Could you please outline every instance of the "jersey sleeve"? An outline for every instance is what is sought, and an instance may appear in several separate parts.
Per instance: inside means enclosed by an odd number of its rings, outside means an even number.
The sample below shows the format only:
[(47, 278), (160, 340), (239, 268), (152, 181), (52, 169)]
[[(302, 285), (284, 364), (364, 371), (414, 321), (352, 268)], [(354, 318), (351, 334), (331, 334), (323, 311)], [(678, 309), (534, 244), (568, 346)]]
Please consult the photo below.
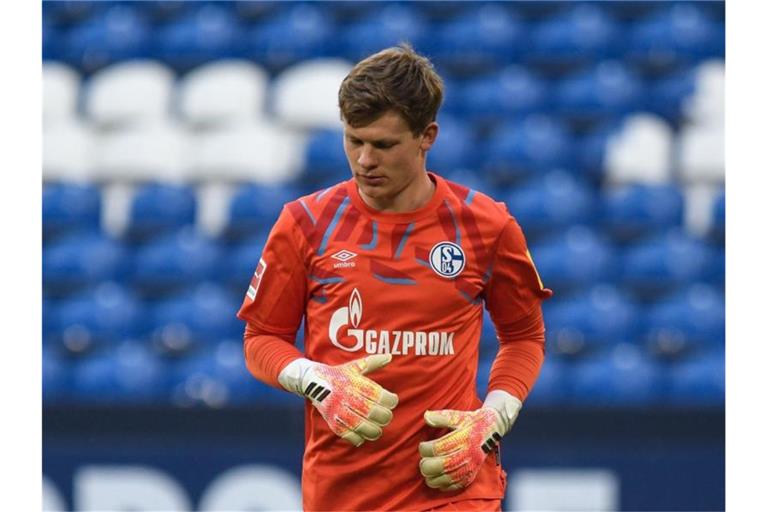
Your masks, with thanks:
[(300, 254), (294, 221), (285, 207), (271, 231), (248, 288), (247, 292), (237, 316), (263, 333), (278, 335), (294, 335), (298, 329), (305, 311), (307, 283), (305, 264)]
[(491, 276), (487, 285), (485, 296), (486, 306), (497, 329), (515, 322), (526, 316), (545, 299), (552, 295), (552, 291), (544, 288), (527, 247), (522, 230), (516, 221), (510, 217), (503, 229), (497, 242)]

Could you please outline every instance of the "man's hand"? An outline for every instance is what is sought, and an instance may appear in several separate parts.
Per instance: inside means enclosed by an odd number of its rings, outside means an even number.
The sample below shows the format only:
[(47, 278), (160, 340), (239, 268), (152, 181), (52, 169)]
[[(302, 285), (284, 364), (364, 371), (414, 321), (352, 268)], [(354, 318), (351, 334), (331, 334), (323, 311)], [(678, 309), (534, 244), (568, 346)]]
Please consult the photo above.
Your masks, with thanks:
[(455, 491), (466, 487), (472, 483), (486, 458), (496, 447), (503, 436), (508, 432), (515, 420), (522, 403), (516, 398), (504, 392), (492, 394), (483, 407), (474, 411), (443, 410), (437, 411), (426, 411), (424, 417), (427, 424), (435, 428), (449, 428), (453, 431), (435, 440), (420, 443), (419, 450), (421, 456), (420, 469), (427, 486), (445, 491)]
[(382, 428), (390, 423), (393, 416), (392, 411), (398, 403), (398, 397), (365, 376), (391, 362), (392, 356), (388, 354), (379, 354), (361, 358), (339, 366), (330, 366), (315, 362), (310, 364), (302, 373), (298, 387), (300, 394), (311, 400), (334, 433), (357, 447), (365, 441), (372, 441), (380, 438), (383, 433)]

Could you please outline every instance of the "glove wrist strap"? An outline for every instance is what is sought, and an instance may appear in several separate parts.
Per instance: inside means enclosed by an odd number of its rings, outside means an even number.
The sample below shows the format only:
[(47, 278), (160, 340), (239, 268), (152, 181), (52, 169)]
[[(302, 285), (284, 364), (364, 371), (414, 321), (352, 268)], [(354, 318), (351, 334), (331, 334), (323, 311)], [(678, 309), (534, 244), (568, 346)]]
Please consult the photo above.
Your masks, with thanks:
[(299, 358), (285, 366), (278, 376), (278, 382), (288, 391), (298, 395), (304, 398), (303, 389), (303, 380), (308, 371), (316, 365), (316, 363), (306, 358)]
[(499, 414), (501, 421), (504, 436), (510, 430), (515, 421), (522, 406), (522, 402), (518, 398), (503, 390), (493, 390), (488, 393), (484, 402), (483, 407), (489, 407), (495, 409)]

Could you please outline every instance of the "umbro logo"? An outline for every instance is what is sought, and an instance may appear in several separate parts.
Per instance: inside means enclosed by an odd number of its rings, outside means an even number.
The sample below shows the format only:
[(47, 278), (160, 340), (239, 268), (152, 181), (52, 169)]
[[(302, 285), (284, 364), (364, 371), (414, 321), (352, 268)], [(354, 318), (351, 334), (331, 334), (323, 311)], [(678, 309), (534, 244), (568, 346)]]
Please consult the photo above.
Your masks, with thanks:
[(335, 263), (332, 268), (343, 268), (354, 267), (357, 265), (350, 260), (354, 259), (358, 255), (355, 253), (345, 249), (340, 251), (338, 251), (330, 257), (337, 260), (341, 263)]

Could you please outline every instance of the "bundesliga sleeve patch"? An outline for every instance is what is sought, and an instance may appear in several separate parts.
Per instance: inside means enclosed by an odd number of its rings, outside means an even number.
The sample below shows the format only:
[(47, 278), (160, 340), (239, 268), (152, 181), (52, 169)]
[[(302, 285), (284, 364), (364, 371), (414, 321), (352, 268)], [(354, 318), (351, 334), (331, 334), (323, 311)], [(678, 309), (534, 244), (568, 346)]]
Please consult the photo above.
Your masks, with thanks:
[(247, 295), (251, 300), (255, 300), (263, 275), (266, 270), (267, 266), (266, 262), (260, 258), (259, 263), (255, 271), (249, 286), (247, 293)]

